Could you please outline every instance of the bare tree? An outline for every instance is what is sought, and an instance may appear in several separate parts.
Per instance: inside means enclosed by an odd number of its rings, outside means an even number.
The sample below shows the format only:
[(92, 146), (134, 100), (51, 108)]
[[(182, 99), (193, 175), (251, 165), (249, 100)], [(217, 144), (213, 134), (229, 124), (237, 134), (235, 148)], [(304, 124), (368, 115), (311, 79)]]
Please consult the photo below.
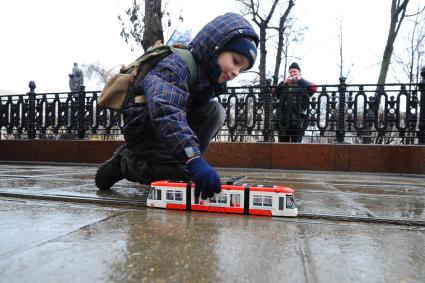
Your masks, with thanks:
[[(292, 55), (290, 51), (292, 46), (297, 43), (304, 41), (304, 33), (308, 28), (304, 26), (298, 27), (300, 26), (295, 26), (295, 18), (291, 17), (288, 21), (284, 34), (284, 40), (282, 53), (283, 67), (283, 74), (280, 74), (279, 69), (275, 68), (275, 73), (272, 78), (277, 78), (277, 80), (281, 77), (285, 78), (287, 75), (288, 67), (290, 58), (298, 60), (301, 57)], [(274, 81), (275, 85), (277, 82)]]
[[(406, 37), (406, 42), (408, 42), (408, 46), (403, 50), (404, 54), (399, 55), (395, 52), (395, 59), (397, 64), (402, 70), (404, 74), (408, 79), (410, 84), (415, 83), (419, 83), (420, 79), (420, 75), (419, 74), (425, 52), (425, 19), (424, 15), (425, 6), (421, 8), (419, 2), (416, 14), (410, 15), (406, 15), (406, 20), (411, 23), (412, 28), (409, 31)], [(399, 81), (405, 80), (399, 78), (398, 74), (395, 74), (396, 79)]]
[(391, 17), (389, 30), (385, 49), (384, 50), (380, 71), (377, 84), (385, 84), (386, 78), (391, 60), (392, 52), (393, 54), (394, 44), (395, 40), (399, 31), (404, 18), (409, 0), (392, 0), (391, 11)]
[(339, 31), (338, 35), (339, 43), (339, 63), (337, 64), (339, 68), (339, 77), (342, 78), (342, 77), (347, 78), (354, 64), (353, 63), (349, 66), (345, 72), (344, 67), (344, 55), (343, 50), (344, 52), (343, 46), (344, 48), (343, 41), (343, 23), (341, 19), (339, 22)]
[[(285, 58), (286, 59), (287, 59), (287, 53), (289, 46), (288, 36), (286, 36), (286, 41), (284, 37), (285, 36), (286, 24), (288, 20), (289, 15), (292, 8), (295, 4), (293, 0), (289, 0), (287, 8), (284, 13), (280, 18), (279, 22), (279, 26), (277, 30), (278, 32), (278, 41), (275, 68), (273, 78), (273, 83), (275, 86), (278, 82), (280, 68), (282, 59), (282, 55), (284, 46), (286, 47)], [(287, 63), (287, 60), (284, 61)], [(285, 65), (285, 70), (286, 68), (286, 64)]]
[(338, 36), (339, 38), (339, 54), (340, 60), (339, 64), (340, 72), (340, 77), (343, 77), (343, 36), (342, 19), (340, 22), (339, 29), (340, 27)]
[[(118, 19), (121, 25), (122, 29), (120, 34), (126, 43), (129, 43), (132, 39), (136, 45), (141, 45), (145, 51), (156, 42), (159, 40), (164, 43), (162, 20), (164, 14), (162, 10), (161, 11), (162, 0), (145, 0), (143, 1), (133, 0), (132, 7), (127, 9), (125, 13), (128, 18), (124, 18), (120, 15), (118, 15)], [(142, 12), (141, 8), (144, 3), (144, 13)], [(132, 51), (135, 47), (131, 45)]]
[(120, 68), (122, 67), (122, 65), (118, 65), (110, 69), (108, 69), (103, 66), (97, 61), (98, 62), (87, 64), (83, 64), (82, 67), (84, 73), (88, 80), (96, 80), (96, 85), (102, 87), (106, 84), (109, 79), (112, 78), (113, 75), (118, 73)]
[[(260, 5), (260, 0), (235, 0), (240, 3), (242, 7), (242, 14), (246, 15), (250, 14), (253, 18), (253, 21), (259, 28), (260, 44), (259, 42), (260, 50), (260, 63), (259, 68), (260, 84), (265, 86), (266, 76), (266, 65), (267, 51), (266, 47), (267, 35), (267, 29), (276, 29), (271, 26), (271, 21), (274, 13), (279, 3), (279, 0), (273, 0), (269, 11), (264, 11), (264, 16), (262, 10), (260, 12), (260, 6), (263, 8), (264, 7), (263, 3)], [(279, 19), (283, 21), (282, 23), (282, 30), (285, 26), (285, 22), (288, 16), (289, 15), (284, 15), (289, 13), (295, 2), (294, 0), (289, 0), (287, 8), (285, 12)], [(282, 45), (280, 48), (280, 54), (282, 51), (283, 40), (279, 43)], [(279, 23), (279, 28), (281, 25), (281, 23)]]

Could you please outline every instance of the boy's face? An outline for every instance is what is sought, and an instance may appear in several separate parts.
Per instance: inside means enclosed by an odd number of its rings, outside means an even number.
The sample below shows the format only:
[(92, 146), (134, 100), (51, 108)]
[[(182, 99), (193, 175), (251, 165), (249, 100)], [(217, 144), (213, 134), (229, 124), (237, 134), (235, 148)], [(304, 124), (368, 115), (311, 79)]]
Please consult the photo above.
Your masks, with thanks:
[(218, 79), (218, 83), (223, 83), (232, 80), (238, 76), (240, 72), (246, 70), (249, 66), (249, 60), (243, 55), (239, 53), (231, 51), (222, 51), (218, 56), (218, 63), (221, 68), (222, 72)]

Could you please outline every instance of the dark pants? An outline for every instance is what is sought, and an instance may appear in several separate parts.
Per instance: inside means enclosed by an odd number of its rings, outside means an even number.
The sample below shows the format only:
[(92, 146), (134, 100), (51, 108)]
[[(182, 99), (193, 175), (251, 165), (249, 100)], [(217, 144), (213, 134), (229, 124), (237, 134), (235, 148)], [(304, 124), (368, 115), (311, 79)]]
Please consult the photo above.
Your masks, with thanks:
[[(186, 165), (175, 159), (162, 141), (155, 134), (150, 137), (133, 143), (130, 142), (123, 146), (123, 149), (118, 153), (121, 158), (120, 169), (125, 178), (130, 181), (139, 182), (143, 184), (148, 184), (156, 180), (190, 180), (190, 174), (187, 169)], [(206, 152), (210, 142), (223, 125), (225, 117), (225, 111), (221, 104), (216, 101), (212, 101), (200, 106), (187, 113), (187, 120), (189, 125), (197, 136), (200, 143), (200, 148), (202, 155)]]
[(279, 133), (279, 137), (278, 141), (281, 142), (286, 142), (301, 143), (305, 132), (303, 131), (305, 130), (292, 129), (289, 129), (285, 130), (280, 130)]
[[(286, 142), (301, 143), (303, 137), (305, 133), (305, 128), (307, 127), (306, 120), (306, 114), (301, 113), (298, 121), (296, 117), (296, 113), (294, 113), (293, 116), (289, 116), (289, 114), (283, 115), (283, 119), (279, 125), (280, 128), (278, 142)], [(289, 113), (288, 111), (283, 113)]]

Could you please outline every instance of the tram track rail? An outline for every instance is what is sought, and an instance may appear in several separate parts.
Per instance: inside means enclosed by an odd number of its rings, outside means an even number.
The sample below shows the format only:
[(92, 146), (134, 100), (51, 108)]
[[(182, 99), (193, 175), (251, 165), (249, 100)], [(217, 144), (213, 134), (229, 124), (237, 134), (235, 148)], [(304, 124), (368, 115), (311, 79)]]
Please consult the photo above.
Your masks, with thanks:
[[(71, 202), (114, 206), (129, 207), (133, 208), (138, 207), (146, 207), (146, 199), (121, 199), (102, 197), (102, 198), (78, 196), (46, 194), (35, 194), (0, 192), (0, 197), (27, 199), (39, 200)], [(371, 216), (348, 215), (334, 214), (327, 214), (312, 212), (306, 212), (300, 211), (296, 218), (300, 219), (311, 220), (319, 220), (334, 221), (349, 222), (364, 223), (377, 224), (398, 225), (414, 227), (425, 227), (425, 220), (417, 219), (394, 218)]]
[(18, 193), (0, 192), (0, 197), (19, 198), (39, 200), (71, 202), (80, 203), (85, 203), (105, 205), (121, 206), (134, 207), (146, 207), (146, 200), (131, 200), (111, 198), (102, 197), (102, 198), (87, 197), (79, 196), (60, 195), (44, 194), (38, 194), (30, 193), (32, 194)]
[(380, 217), (372, 216), (374, 217), (360, 216), (341, 215), (335, 214), (326, 214), (310, 212), (299, 212), (297, 217), (303, 219), (325, 220), (332, 221), (354, 222), (363, 223), (380, 224), (397, 225), (410, 226), (421, 227), (425, 227), (425, 220), (409, 219), (394, 218)]

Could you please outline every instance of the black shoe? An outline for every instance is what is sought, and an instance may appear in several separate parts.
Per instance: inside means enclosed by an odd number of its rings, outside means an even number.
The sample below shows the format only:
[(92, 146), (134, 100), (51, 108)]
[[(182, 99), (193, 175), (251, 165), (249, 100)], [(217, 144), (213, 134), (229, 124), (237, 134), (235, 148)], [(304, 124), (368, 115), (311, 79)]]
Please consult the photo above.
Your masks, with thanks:
[(120, 153), (126, 148), (126, 145), (121, 145), (116, 151), (111, 158), (104, 162), (99, 168), (96, 173), (95, 178), (95, 183), (97, 187), (101, 190), (105, 190), (109, 189), (117, 182), (123, 179), (124, 177), (120, 169), (121, 157)]

